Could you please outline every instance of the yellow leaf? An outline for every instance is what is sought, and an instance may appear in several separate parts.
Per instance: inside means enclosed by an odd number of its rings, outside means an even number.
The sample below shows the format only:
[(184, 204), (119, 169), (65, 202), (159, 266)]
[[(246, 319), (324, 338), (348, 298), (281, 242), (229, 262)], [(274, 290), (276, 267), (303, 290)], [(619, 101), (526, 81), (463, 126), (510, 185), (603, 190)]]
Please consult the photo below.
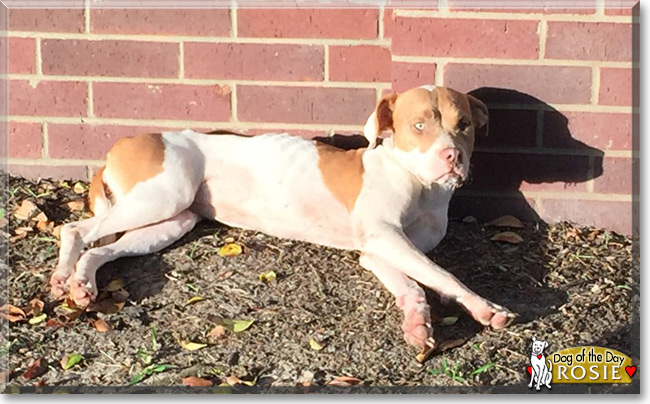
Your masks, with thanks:
[(458, 320), (458, 317), (456, 316), (448, 316), (450, 317), (445, 317), (442, 319), (442, 323), (445, 325), (451, 325), (455, 324)]
[(518, 244), (524, 241), (521, 236), (520, 236), (516, 233), (507, 231), (509, 232), (502, 232), (495, 235), (489, 240), (494, 241), (498, 241), (505, 242), (513, 244)]
[(85, 186), (79, 182), (77, 182), (74, 186), (73, 191), (77, 194), (83, 194), (85, 191)]
[(223, 319), (223, 326), (227, 329), (231, 331), (236, 333), (241, 332), (249, 328), (255, 321), (254, 319), (248, 320), (239, 320)]
[(186, 301), (185, 306), (191, 305), (191, 304), (199, 302), (205, 300), (203, 297), (199, 296), (195, 296)]
[(246, 381), (242, 380), (235, 376), (228, 376), (226, 379), (226, 383), (229, 385), (234, 386), (240, 384), (246, 385), (249, 386), (254, 386), (257, 380), (257, 378), (256, 378), (252, 381)]
[(521, 221), (517, 218), (511, 215), (505, 215), (507, 216), (502, 216), (495, 219), (486, 224), (489, 226), (500, 227), (524, 228), (524, 226)]
[(272, 282), (276, 280), (276, 276), (277, 277), (275, 272), (271, 270), (271, 271), (264, 273), (260, 274), (259, 277), (258, 277), (261, 282)]
[(242, 252), (242, 247), (237, 244), (231, 243), (227, 244), (220, 248), (218, 255), (222, 257), (232, 257), (240, 255)]
[(83, 199), (77, 199), (66, 203), (66, 205), (70, 211), (75, 212), (81, 212), (84, 208), (85, 204)]
[(69, 189), (71, 188), (69, 184), (68, 185), (67, 181), (61, 181), (59, 184), (60, 187), (64, 188)]
[(203, 348), (207, 346), (207, 344), (198, 343), (185, 340), (183, 340), (179, 342), (182, 347), (183, 348), (190, 351), (194, 351)]
[(48, 316), (44, 313), (34, 317), (29, 320), (29, 324), (36, 325), (34, 324), (38, 324), (44, 321), (47, 317)]
[(322, 350), (325, 347), (322, 344), (313, 338), (310, 338), (309, 343), (310, 346), (313, 350), (318, 351)]
[(38, 207), (32, 202), (28, 200), (24, 200), (21, 205), (14, 213), (15, 218), (19, 220), (26, 220), (31, 219), (31, 217), (39, 213), (40, 211)]

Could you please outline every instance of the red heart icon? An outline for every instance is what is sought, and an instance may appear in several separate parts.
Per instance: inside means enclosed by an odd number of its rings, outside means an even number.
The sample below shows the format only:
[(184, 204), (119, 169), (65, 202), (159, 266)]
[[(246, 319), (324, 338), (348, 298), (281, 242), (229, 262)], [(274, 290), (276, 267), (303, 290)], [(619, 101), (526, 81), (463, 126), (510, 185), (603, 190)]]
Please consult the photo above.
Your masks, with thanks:
[(530, 375), (532, 371), (531, 365), (530, 367), (529, 365), (526, 369), (529, 374)]
[(634, 375), (637, 369), (636, 366), (626, 366), (625, 369), (630, 378)]
[(538, 357), (536, 358), (541, 359), (542, 355), (540, 354), (536, 356)]

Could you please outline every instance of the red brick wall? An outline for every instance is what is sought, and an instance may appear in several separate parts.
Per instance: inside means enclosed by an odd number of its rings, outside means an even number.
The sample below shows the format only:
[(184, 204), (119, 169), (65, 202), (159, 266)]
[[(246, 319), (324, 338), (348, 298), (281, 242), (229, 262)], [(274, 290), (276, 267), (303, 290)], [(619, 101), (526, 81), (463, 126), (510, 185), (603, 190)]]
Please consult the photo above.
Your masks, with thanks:
[(633, 78), (638, 64), (632, 52), (633, 26), (639, 22), (632, 14), (633, 1), (581, 1), (578, 8), (552, 8), (553, 2), (527, 2), (535, 8), (504, 8), (491, 1), (488, 8), (476, 7), (477, 1), (443, 0), (415, 9), (415, 2), (391, 1), (385, 6), (357, 9), (264, 9), (232, 8), (192, 10), (78, 8), (50, 10), (9, 9), (9, 170), (22, 175), (86, 178), (102, 163), (104, 153), (117, 138), (139, 132), (191, 127), (199, 130), (225, 128), (254, 133), (283, 130), (309, 136), (359, 132), (379, 97), (387, 91), (399, 91), (426, 83), (450, 86), (476, 95), (490, 105), (490, 136), (479, 140), (473, 163), (473, 182), (454, 199), (452, 214), (460, 217), (471, 214), (481, 220), (510, 212), (525, 219), (570, 220), (632, 233), (632, 209), (638, 205), (638, 185), (632, 183), (632, 173), (638, 170), (638, 142), (631, 137), (639, 115), (633, 106)]

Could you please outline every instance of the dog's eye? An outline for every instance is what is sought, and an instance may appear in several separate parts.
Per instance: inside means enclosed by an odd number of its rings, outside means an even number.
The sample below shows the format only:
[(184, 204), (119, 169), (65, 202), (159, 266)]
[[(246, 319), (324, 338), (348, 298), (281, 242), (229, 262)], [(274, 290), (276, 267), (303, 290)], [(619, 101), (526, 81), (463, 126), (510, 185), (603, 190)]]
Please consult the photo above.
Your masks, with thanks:
[(423, 130), (425, 126), (424, 123), (420, 122), (416, 123), (415, 122), (414, 126), (418, 131), (422, 131)]
[(458, 120), (457, 127), (459, 131), (464, 131), (470, 124), (469, 120), (465, 119)]

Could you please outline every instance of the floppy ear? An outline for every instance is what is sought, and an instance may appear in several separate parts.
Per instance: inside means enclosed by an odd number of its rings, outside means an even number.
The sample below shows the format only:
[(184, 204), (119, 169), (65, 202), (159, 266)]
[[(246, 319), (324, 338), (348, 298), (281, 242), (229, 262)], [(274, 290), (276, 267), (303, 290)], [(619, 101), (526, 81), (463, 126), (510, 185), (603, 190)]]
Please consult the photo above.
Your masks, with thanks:
[(544, 344), (544, 348), (547, 348), (548, 346), (548, 344), (545, 340)]
[(475, 134), (478, 136), (487, 136), (488, 132), (488, 127), (489, 115), (488, 110), (486, 106), (483, 102), (476, 98), (470, 95), (467, 95), (469, 102), (472, 115), (472, 119), (475, 130)]
[(532, 339), (533, 343), (534, 342), (537, 340), (535, 336), (533, 336)]
[(376, 146), (377, 138), (382, 131), (387, 129), (394, 130), (392, 115), (397, 94), (390, 94), (392, 95), (385, 96), (378, 104), (374, 112), (369, 117), (364, 127), (364, 135), (369, 143), (368, 149), (372, 149)]

